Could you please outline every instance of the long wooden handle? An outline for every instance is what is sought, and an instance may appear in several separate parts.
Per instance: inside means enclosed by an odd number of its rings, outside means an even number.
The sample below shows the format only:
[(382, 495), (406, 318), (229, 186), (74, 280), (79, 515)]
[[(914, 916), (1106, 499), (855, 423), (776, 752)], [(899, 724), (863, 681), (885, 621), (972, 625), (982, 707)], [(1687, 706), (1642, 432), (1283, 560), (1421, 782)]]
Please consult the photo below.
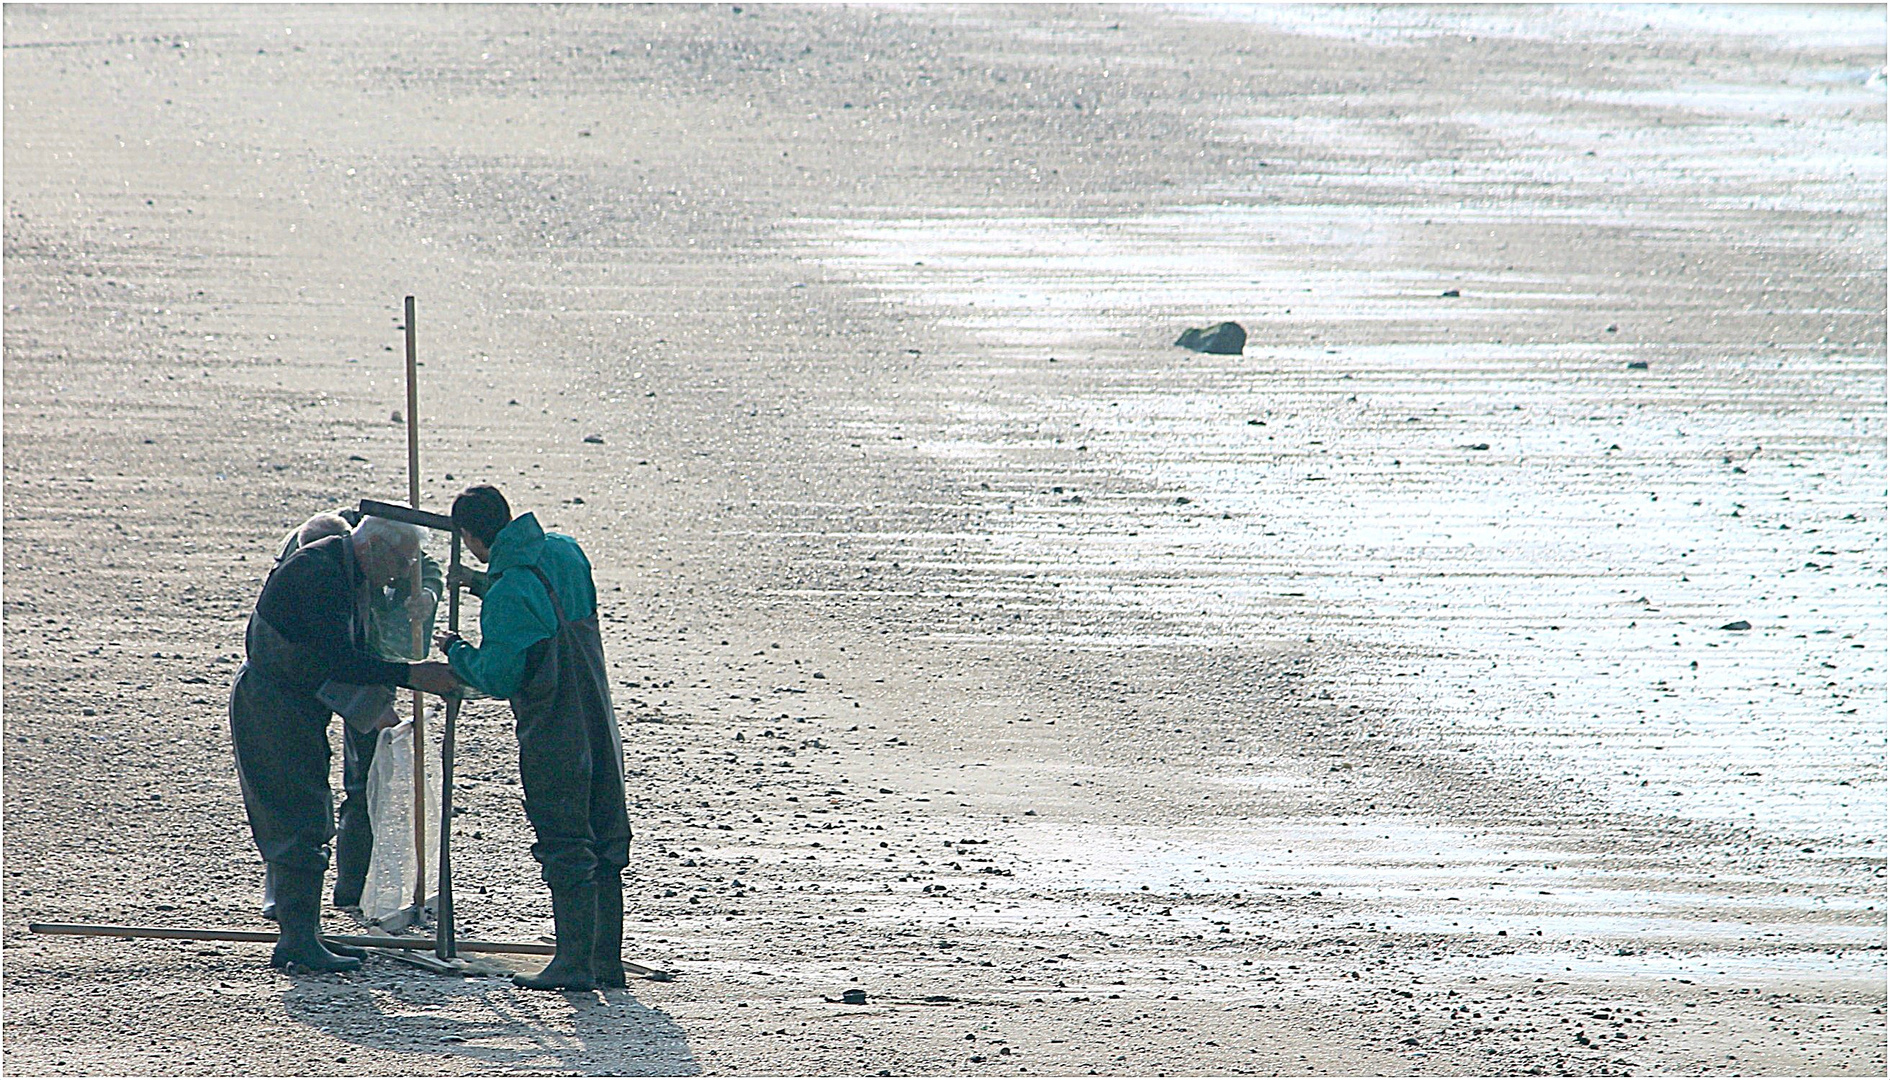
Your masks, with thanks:
[[(415, 690), (411, 696), (413, 732), (413, 801), (414, 843), (417, 871), (413, 905), (416, 915), (424, 908), (428, 875), (428, 856), (426, 840), (426, 776), (424, 752), (426, 747), (424, 701), (421, 691)], [(414, 296), (406, 296), (404, 306), (404, 319), (406, 366), (409, 504), (416, 511), (419, 507), (419, 494), (417, 388), (417, 344)], [(420, 593), (421, 569), (417, 558), (413, 567), (409, 597), (417, 597)], [(424, 647), (422, 626), (415, 621), (412, 625), (412, 649), (417, 651)]]
[[(274, 943), (280, 935), (275, 931), (255, 931), (184, 927), (170, 928), (110, 925), (47, 923), (30, 923), (29, 931), (36, 934), (191, 940), (212, 940), (267, 943)], [(426, 949), (435, 946), (432, 938), (321, 934), (321, 941), (361, 947), (409, 949)], [(556, 952), (554, 944), (501, 942), (468, 940), (457, 943), (461, 951), (526, 955), (552, 955)]]
[[(27, 930), (33, 934), (188, 940), (213, 940), (262, 943), (273, 943), (278, 940), (278, 932), (189, 927), (151, 927), (126, 925), (50, 923), (30, 922)], [(321, 934), (324, 943), (370, 948), (387, 948), (413, 950), (428, 948), (434, 943), (428, 938), (369, 935), (339, 935)], [(556, 943), (464, 940), (457, 943), (460, 951), (520, 955), (555, 955)], [(624, 960), (626, 972), (657, 981), (672, 981), (673, 973), (648, 965)]]
[(415, 318), (415, 298), (408, 295), (405, 299), (404, 323), (406, 360), (407, 414), (409, 497), (410, 506), (418, 510), (419, 499), (417, 388), (417, 342)]

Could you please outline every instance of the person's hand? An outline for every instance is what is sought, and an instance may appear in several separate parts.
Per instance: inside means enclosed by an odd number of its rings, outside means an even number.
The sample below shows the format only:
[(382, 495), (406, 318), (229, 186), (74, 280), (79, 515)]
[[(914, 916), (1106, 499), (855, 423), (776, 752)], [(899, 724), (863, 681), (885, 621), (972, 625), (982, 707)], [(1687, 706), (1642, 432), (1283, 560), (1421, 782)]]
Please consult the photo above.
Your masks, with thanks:
[(477, 597), (482, 597), (490, 580), (489, 573), (461, 565), (448, 569), (447, 584), (451, 588), (463, 587)]
[(416, 690), (444, 697), (456, 695), (464, 686), (447, 663), (434, 661), (409, 664), (409, 685)]
[(452, 645), (463, 640), (457, 632), (452, 630), (436, 630), (434, 640), (442, 655), (447, 655)]
[(402, 721), (397, 712), (389, 705), (376, 720), (373, 725), (373, 730), (386, 730), (397, 726)]

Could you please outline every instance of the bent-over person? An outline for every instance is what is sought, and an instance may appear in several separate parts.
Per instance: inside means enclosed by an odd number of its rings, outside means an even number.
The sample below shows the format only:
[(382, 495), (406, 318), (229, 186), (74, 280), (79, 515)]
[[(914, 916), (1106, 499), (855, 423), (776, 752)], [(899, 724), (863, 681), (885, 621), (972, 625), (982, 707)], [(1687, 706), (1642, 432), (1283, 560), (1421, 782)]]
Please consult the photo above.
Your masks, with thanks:
[(329, 951), (318, 938), (321, 887), (334, 831), (327, 728), (333, 712), (320, 693), (329, 681), (363, 686), (405, 686), (436, 694), (452, 693), (460, 686), (445, 663), (392, 663), (376, 657), (367, 644), (367, 607), (371, 593), (410, 573), (420, 556), (420, 531), (413, 526), (369, 516), (346, 535), (325, 537), (298, 549), (271, 572), (247, 626), (244, 664), (238, 669), (229, 704), (232, 739), (239, 781), (253, 838), (274, 879), (279, 937), (270, 961), (273, 966), (301, 965), (316, 970), (353, 970), (361, 959)]
[[(335, 877), (331, 902), (339, 909), (359, 905), (372, 856), (373, 833), (368, 814), (367, 781), (381, 729), (397, 725), (391, 690), (383, 693), (333, 682), (322, 696), (342, 714), (342, 796), (334, 845)], [(440, 563), (422, 549), (420, 556), (419, 590), (416, 594), (411, 574), (400, 577), (388, 586), (370, 589), (367, 610), (367, 650), (393, 663), (426, 658), (439, 600), (444, 592)], [(357, 508), (344, 508), (314, 515), (286, 536), (276, 561), (278, 566), (301, 547), (328, 536), (348, 534), (364, 517)], [(265, 878), (264, 917), (274, 918), (274, 881), (272, 875)]]

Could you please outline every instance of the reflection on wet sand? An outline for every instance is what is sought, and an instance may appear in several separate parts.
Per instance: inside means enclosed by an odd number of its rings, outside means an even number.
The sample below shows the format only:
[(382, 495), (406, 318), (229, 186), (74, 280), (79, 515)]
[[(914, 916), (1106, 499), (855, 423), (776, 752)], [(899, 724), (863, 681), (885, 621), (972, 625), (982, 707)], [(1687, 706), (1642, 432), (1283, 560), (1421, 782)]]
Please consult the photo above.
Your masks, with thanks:
[[(823, 221), (804, 236), (827, 265), (965, 335), (961, 380), (941, 394), (942, 432), (920, 450), (979, 475), (1014, 475), (976, 491), (997, 531), (969, 560), (985, 576), (967, 587), (990, 607), (1044, 588), (1067, 623), (942, 637), (1035, 648), (1137, 645), (1108, 627), (1129, 612), (1164, 628), (1143, 645), (1317, 642), (1327, 698), (1390, 719), (1386, 733), (1565, 780), (1635, 819), (1750, 827), (1773, 860), (1756, 877), (1682, 872), (1656, 855), (1531, 845), (1416, 818), (1330, 822), (1294, 814), (1229, 835), (1172, 828), (1138, 837), (1017, 833), (1018, 885), (1084, 894), (1187, 889), (1214, 905), (1245, 889), (1317, 889), (1374, 932), (1501, 935), (1504, 971), (1568, 956), (1632, 971), (1868, 981), (1882, 974), (1882, 897), (1865, 884), (1883, 857), (1885, 690), (1881, 233), (1845, 224), (1883, 211), (1882, 71), (1809, 66), (1781, 82), (1545, 91), (1549, 106), (1471, 110), (1446, 117), (1455, 157), (1431, 158), (1406, 118), (1330, 113), (1225, 118), (1273, 152), (1202, 205), (1099, 218), (1003, 215), (946, 207), (927, 217)], [(1248, 328), (1247, 354), (1231, 360), (1169, 348), (1174, 328), (1226, 318)], [(1282, 793), (1314, 784), (1304, 772), (1227, 769), (1210, 781)], [(1786, 269), (1806, 243), (1832, 244), (1837, 280), (1812, 286)], [(1320, 22), (1347, 34), (1343, 12), (1269, 9), (1257, 19)], [(1858, 34), (1855, 23), (1817, 17), (1791, 23), (1798, 35)], [(1508, 18), (1406, 11), (1427, 26)], [(1518, 940), (1547, 933), (1562, 949), (1531, 955)]]

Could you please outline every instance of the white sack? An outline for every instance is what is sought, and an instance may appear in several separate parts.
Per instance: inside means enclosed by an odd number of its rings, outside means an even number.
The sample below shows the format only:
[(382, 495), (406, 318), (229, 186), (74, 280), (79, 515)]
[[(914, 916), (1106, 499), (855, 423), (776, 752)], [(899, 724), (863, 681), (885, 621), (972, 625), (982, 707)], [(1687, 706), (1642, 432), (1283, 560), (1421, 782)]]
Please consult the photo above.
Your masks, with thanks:
[[(367, 780), (368, 811), (374, 840), (360, 907), (365, 917), (373, 922), (393, 914), (410, 904), (422, 872), (415, 857), (413, 810), (413, 725), (410, 719), (380, 732)], [(440, 754), (438, 747), (428, 740), (425, 769), (426, 841), (426, 874), (429, 902), (436, 891), (439, 833)]]

